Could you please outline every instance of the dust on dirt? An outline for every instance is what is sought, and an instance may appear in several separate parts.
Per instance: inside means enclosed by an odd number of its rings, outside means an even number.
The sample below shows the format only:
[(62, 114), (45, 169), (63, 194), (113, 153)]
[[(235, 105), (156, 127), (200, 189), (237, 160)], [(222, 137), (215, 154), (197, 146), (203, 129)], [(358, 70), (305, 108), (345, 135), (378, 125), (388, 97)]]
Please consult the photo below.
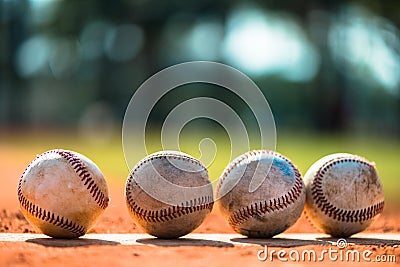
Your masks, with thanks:
[[(119, 208), (109, 208), (99, 219), (97, 223), (88, 233), (144, 233), (141, 229), (137, 227), (126, 211)], [(2, 209), (0, 212), (0, 232), (17, 233), (36, 233), (35, 229), (27, 221), (19, 210), (14, 210)], [(390, 209), (392, 210), (385, 210), (381, 216), (368, 228), (363, 232), (370, 233), (377, 233), (400, 232), (400, 215), (396, 210)], [(195, 230), (194, 233), (235, 233), (228, 225), (222, 217), (217, 207), (215, 207), (209, 216), (205, 220), (200, 227)], [(288, 229), (285, 233), (313, 233), (320, 232), (306, 217), (304, 213), (294, 225)]]

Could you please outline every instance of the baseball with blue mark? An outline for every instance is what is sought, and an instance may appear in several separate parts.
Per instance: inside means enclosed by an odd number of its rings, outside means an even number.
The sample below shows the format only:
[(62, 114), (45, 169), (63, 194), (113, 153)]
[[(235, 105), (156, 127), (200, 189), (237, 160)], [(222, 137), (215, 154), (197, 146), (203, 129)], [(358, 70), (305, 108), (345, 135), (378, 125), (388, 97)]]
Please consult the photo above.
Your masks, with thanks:
[(268, 238), (278, 234), (284, 231), (296, 222), (301, 215), (305, 201), (305, 187), (300, 173), (296, 166), (288, 158), (277, 152), (268, 150), (254, 150), (246, 153), (238, 157), (227, 166), (220, 178), (216, 190), (216, 195), (217, 203), (227, 223), (237, 232), (249, 237), (257, 237)]
[(277, 167), (285, 176), (292, 177), (293, 179), (294, 175), (294, 168), (290, 165), (288, 161), (276, 156), (273, 160), (273, 165)]

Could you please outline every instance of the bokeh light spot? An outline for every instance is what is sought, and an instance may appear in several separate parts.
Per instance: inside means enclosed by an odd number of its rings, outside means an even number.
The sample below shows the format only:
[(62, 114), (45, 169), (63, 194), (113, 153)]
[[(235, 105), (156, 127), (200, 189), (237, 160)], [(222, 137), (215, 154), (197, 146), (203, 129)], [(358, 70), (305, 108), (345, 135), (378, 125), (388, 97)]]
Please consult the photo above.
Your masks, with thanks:
[(228, 19), (227, 34), (224, 43), (223, 50), (226, 61), (254, 75), (274, 74), (291, 81), (308, 81), (314, 77), (319, 67), (319, 57), (313, 45), (309, 42), (301, 28), (291, 16), (284, 14), (276, 14), (264, 12), (258, 9), (246, 8), (242, 8), (231, 13)]

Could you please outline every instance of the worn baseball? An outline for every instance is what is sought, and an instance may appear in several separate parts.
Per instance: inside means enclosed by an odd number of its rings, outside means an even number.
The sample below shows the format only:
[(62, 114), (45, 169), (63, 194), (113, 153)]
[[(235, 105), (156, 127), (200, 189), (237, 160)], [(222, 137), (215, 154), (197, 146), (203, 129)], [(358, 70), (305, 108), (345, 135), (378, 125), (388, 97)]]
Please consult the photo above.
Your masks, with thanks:
[(90, 159), (76, 152), (59, 149), (46, 152), (40, 155), (29, 164), (19, 181), (18, 188), (18, 198), (21, 210), (24, 216), (35, 229), (40, 232), (49, 236), (57, 238), (76, 238), (85, 234), (95, 223), (98, 218), (104, 211), (108, 205), (109, 200), (107, 184), (100, 170)]
[[(216, 197), (219, 208), (230, 226), (238, 233), (251, 237), (271, 237), (284, 231), (296, 222), (301, 215), (305, 201), (305, 189), (300, 172), (294, 164), (286, 157), (276, 152), (267, 150), (254, 150), (246, 153), (238, 157), (227, 166), (219, 180), (216, 190)], [(252, 179), (261, 180), (260, 185), (255, 190), (251, 190)]]
[(305, 181), (307, 196), (305, 208), (306, 214), (313, 224), (326, 233), (336, 237), (347, 237), (364, 230), (372, 223), (383, 210), (384, 204), (384, 196), (382, 186), (374, 164), (363, 158), (355, 155), (343, 153), (339, 153), (323, 157), (312, 165), (305, 175)]
[(161, 238), (177, 238), (191, 232), (201, 224), (207, 215), (211, 212), (213, 205), (213, 191), (206, 167), (198, 160), (184, 153), (173, 151), (163, 151), (149, 155), (139, 162), (132, 170), (126, 182), (125, 198), (129, 213), (139, 227), (149, 234)]

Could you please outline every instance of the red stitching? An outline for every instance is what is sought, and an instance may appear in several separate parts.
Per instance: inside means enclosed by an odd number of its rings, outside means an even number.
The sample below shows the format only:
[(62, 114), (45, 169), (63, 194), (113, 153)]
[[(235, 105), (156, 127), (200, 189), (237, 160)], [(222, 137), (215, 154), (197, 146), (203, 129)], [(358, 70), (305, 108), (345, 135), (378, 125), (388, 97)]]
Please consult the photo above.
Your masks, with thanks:
[[(170, 220), (178, 218), (184, 215), (189, 214), (206, 209), (211, 211), (213, 207), (213, 199), (210, 195), (205, 197), (201, 197), (196, 199), (190, 200), (190, 203), (198, 203), (197, 205), (191, 206), (187, 206), (182, 203), (181, 205), (171, 206), (167, 208), (158, 210), (146, 210), (142, 208), (130, 197), (128, 197), (127, 202), (129, 206), (130, 211), (139, 219), (144, 221), (153, 223), (156, 222), (166, 222)], [(185, 203), (188, 204), (188, 202)]]
[(295, 202), (299, 197), (303, 189), (303, 184), (301, 176), (297, 176), (298, 171), (296, 171), (296, 180), (295, 184), (291, 190), (286, 194), (280, 197), (268, 200), (269, 201), (262, 201), (255, 203), (249, 205), (231, 213), (229, 217), (228, 221), (230, 225), (235, 226), (243, 222), (256, 215), (261, 216), (265, 214), (284, 209)]
[(84, 235), (86, 232), (86, 228), (68, 219), (58, 215), (56, 215), (52, 212), (48, 211), (37, 206), (28, 200), (22, 193), (21, 187), (22, 185), (22, 178), (18, 185), (18, 198), (21, 205), (24, 209), (37, 218), (43, 220), (47, 222), (55, 225), (76, 234), (80, 236)]
[(81, 179), (81, 180), (96, 202), (103, 210), (108, 206), (109, 198), (105, 196), (105, 195), (100, 189), (93, 179), (91, 175), (86, 166), (79, 157), (72, 152), (56, 149), (58, 150), (53, 150), (43, 153), (45, 154), (52, 153), (56, 153), (66, 159)]
[(220, 178), (218, 183), (216, 187), (216, 195), (218, 196), (220, 188), (225, 179), (232, 170), (240, 163), (244, 160), (249, 158), (249, 157), (254, 155), (254, 156), (261, 152), (261, 150), (258, 150), (254, 151), (254, 150), (246, 153), (237, 158), (229, 164), (227, 168), (225, 169), (221, 178)]
[(172, 153), (166, 152), (162, 152), (164, 153), (159, 153), (150, 155), (150, 156), (143, 159), (137, 163), (135, 169), (133, 169), (131, 173), (134, 173), (146, 163), (151, 161), (155, 159), (164, 159), (170, 157), (171, 157), (174, 159), (179, 159), (185, 161), (185, 160), (196, 164), (204, 169), (206, 169), (202, 163), (198, 160), (196, 159), (183, 154), (179, 154), (179, 155)]
[(217, 195), (222, 184), (225, 179), (232, 170), (235, 167), (244, 160), (252, 156), (265, 153), (278, 157), (284, 160), (290, 164), (295, 173), (296, 181), (294, 185), (289, 192), (280, 197), (268, 200), (269, 201), (262, 201), (251, 204), (233, 212), (231, 214), (228, 219), (229, 224), (235, 227), (236, 225), (241, 223), (256, 215), (262, 216), (266, 213), (270, 213), (279, 210), (283, 209), (294, 203), (299, 197), (304, 187), (301, 175), (296, 166), (290, 161), (278, 153), (273, 151), (265, 150), (254, 150), (246, 153), (232, 162), (227, 168), (224, 172), (218, 184), (217, 189)]
[(126, 186), (126, 201), (128, 205), (131, 212), (139, 219), (143, 220), (147, 222), (165, 222), (182, 216), (188, 214), (198, 211), (206, 209), (212, 210), (214, 202), (212, 196), (203, 196), (196, 199), (193, 199), (179, 205), (171, 206), (167, 208), (159, 210), (146, 210), (138, 205), (134, 200), (132, 193), (133, 188), (132, 184), (138, 185), (134, 179), (133, 174), (141, 167), (146, 163), (151, 161), (155, 159), (161, 159), (169, 157), (173, 157), (174, 159), (185, 160), (194, 163), (202, 168), (207, 171), (203, 164), (198, 160), (183, 154), (181, 155), (177, 155), (173, 153), (163, 152), (165, 153), (154, 154), (140, 161), (132, 171), (127, 181)]
[(384, 200), (378, 203), (363, 209), (355, 210), (346, 210), (336, 207), (330, 203), (323, 193), (322, 182), (323, 177), (330, 168), (336, 164), (347, 162), (355, 162), (366, 165), (369, 167), (371, 167), (370, 163), (360, 158), (352, 157), (342, 157), (340, 158), (332, 159), (323, 165), (317, 172), (313, 181), (311, 185), (311, 193), (314, 201), (319, 209), (329, 217), (342, 222), (362, 222), (370, 219), (374, 217), (378, 214), (382, 212), (384, 207)]

